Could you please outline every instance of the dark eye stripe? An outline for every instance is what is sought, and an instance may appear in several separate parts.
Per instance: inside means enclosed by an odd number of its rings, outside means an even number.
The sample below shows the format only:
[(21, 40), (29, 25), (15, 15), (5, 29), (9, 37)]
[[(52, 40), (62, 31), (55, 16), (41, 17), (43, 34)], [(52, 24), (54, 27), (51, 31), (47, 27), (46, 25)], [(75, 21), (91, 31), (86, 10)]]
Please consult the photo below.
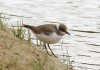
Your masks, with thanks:
[(61, 31), (66, 32), (65, 29), (61, 29)]

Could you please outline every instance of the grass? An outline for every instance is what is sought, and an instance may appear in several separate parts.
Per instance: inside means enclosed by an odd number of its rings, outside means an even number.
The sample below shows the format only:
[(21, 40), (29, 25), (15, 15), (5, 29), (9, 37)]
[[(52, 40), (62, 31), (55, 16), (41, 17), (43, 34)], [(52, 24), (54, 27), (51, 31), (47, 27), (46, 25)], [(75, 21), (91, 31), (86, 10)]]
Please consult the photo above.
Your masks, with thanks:
[[(23, 21), (22, 23), (17, 23), (17, 27), (15, 29), (14, 25), (12, 25), (13, 27), (12, 26), (11, 30), (14, 36), (20, 39), (20, 40), (24, 40), (25, 38), (25, 34), (26, 36), (25, 32), (27, 32), (23, 29), (22, 25)], [(44, 70), (44, 63), (45, 65), (44, 61), (42, 64), (40, 61), (36, 63), (34, 62), (32, 62), (27, 65), (30, 65), (33, 69), (34, 70)], [(7, 24), (5, 22), (5, 18), (2, 18), (2, 14), (0, 14), (0, 30), (1, 30), (5, 31), (7, 26)], [(16, 67), (18, 62), (18, 58), (13, 58), (9, 61), (11, 62), (5, 67), (9, 69), (11, 68), (9, 67)], [(27, 40), (28, 44), (31, 44), (31, 34), (29, 30), (28, 31), (27, 36)], [(66, 70), (70, 70), (70, 68), (71, 62), (69, 58), (67, 65)], [(8, 41), (4, 40), (3, 39), (3, 43), (5, 47), (7, 47), (7, 43), (6, 42)], [(42, 45), (41, 44), (40, 40), (39, 42), (38, 39), (36, 39), (37, 45)], [(13, 46), (14, 42), (12, 42), (12, 45), (11, 43), (9, 47), (11, 48)], [(50, 69), (50, 70), (54, 70), (53, 64)], [(6, 39), (5, 37), (4, 39)], [(40, 42), (40, 44), (38, 43)], [(5, 17), (5, 16), (4, 15), (4, 17)]]
[[(20, 40), (24, 39), (25, 31), (24, 31), (22, 26), (20, 24), (20, 27), (18, 23), (17, 25), (18, 27), (17, 28), (13, 27), (12, 27), (11, 31), (13, 32), (14, 36), (20, 39)], [(12, 26), (13, 26), (13, 25), (12, 24)]]
[(28, 29), (27, 37), (28, 35), (27, 41), (29, 45), (31, 42), (31, 34), (29, 30)]
[[(12, 26), (11, 30), (15, 37), (19, 38), (20, 40), (24, 40), (26, 37), (27, 36), (27, 39), (26, 39), (29, 45), (30, 43), (31, 45), (31, 39), (32, 41), (31, 34), (31, 33), (29, 29), (28, 28), (27, 34), (25, 32), (27, 31), (23, 29), (22, 24), (21, 22), (21, 24), (17, 24), (17, 26), (12, 25)], [(34, 45), (41, 46), (42, 45), (41, 41), (39, 41), (36, 37), (35, 41), (36, 39), (36, 44)]]
[(39, 40), (38, 39), (37, 37), (36, 40), (36, 44), (37, 46), (41, 46), (42, 44), (43, 43)]
[[(66, 55), (62, 54), (64, 55), (62, 55), (63, 59), (62, 63), (65, 64), (66, 64), (66, 70), (73, 70), (72, 61), (75, 59), (71, 60), (70, 57), (68, 50), (66, 45)], [(63, 51), (63, 45), (61, 43), (61, 47)], [(63, 41), (62, 42), (63, 44)]]
[(44, 69), (41, 63), (39, 62), (37, 63), (31, 63), (31, 67), (33, 67), (33, 70), (44, 70)]
[(67, 64), (65, 65), (67, 65), (66, 70), (71, 70), (72, 69), (73, 70), (72, 62), (68, 56)]
[(5, 20), (5, 15), (3, 19), (2, 14), (0, 14), (0, 30), (1, 30), (5, 31), (7, 26), (7, 24), (5, 22), (6, 18)]

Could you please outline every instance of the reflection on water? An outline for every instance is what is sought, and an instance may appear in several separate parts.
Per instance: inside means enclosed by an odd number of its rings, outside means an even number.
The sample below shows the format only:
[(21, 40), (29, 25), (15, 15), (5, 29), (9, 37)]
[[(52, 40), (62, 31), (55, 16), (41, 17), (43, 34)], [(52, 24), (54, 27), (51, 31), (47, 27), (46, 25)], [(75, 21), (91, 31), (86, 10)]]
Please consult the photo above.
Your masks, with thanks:
[[(52, 45), (51, 46), (51, 47), (56, 54), (58, 55), (59, 59), (65, 58), (61, 56), (63, 55), (63, 56), (67, 55), (66, 53), (70, 54), (69, 55), (70, 59), (73, 60), (73, 66), (74, 66), (76, 70), (100, 70), (100, 1), (98, 0), (62, 0), (0, 0), (0, 12), (8, 13), (9, 14), (13, 14), (12, 17), (7, 16), (9, 17), (7, 18), (13, 19), (8, 21), (10, 22), (6, 22), (10, 25), (12, 23), (16, 25), (17, 23), (14, 21), (19, 21), (18, 16), (24, 17), (22, 16), (25, 16), (29, 18), (24, 18), (23, 21), (26, 24), (40, 25), (41, 24), (50, 23), (45, 21), (49, 21), (52, 23), (57, 22), (61, 23), (65, 23), (68, 27), (69, 31), (71, 35), (72, 36), (64, 36), (63, 40), (56, 44)], [(13, 17), (16, 15), (17, 15), (17, 17)], [(67, 51), (68, 49), (68, 52)]]

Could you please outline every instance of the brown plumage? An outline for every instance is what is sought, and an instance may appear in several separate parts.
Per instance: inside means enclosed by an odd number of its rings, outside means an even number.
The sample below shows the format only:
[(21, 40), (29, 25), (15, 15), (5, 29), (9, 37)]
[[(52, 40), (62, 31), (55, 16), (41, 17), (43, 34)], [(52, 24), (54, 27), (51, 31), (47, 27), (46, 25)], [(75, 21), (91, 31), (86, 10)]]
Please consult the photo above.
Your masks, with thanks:
[[(30, 29), (35, 33), (38, 34), (42, 33), (46, 35), (50, 35), (50, 33), (55, 32), (59, 35), (63, 35), (65, 34), (61, 33), (64, 32), (67, 33), (66, 29), (67, 31), (67, 28), (64, 24), (60, 24), (59, 26), (59, 30), (57, 28), (55, 24), (43, 24), (45, 25), (35, 26), (37, 27), (29, 25), (24, 25), (22, 26)], [(61, 32), (59, 31), (61, 31), (63, 31)]]

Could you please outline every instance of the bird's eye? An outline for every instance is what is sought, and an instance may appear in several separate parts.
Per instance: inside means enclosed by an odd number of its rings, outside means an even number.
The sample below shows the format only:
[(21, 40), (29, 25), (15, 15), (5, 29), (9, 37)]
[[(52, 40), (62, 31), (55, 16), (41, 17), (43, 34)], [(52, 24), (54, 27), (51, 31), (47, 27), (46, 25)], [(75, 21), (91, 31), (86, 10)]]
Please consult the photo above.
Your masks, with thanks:
[(61, 29), (62, 32), (66, 32), (65, 29)]

